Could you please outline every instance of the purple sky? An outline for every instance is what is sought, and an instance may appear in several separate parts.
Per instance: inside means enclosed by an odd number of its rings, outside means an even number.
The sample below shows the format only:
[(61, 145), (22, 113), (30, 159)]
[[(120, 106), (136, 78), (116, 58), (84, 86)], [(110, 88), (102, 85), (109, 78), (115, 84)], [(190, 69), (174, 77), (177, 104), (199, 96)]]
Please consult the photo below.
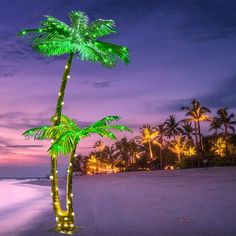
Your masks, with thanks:
[[(79, 10), (87, 12), (92, 21), (98, 18), (109, 19), (114, 19), (119, 32), (107, 39), (111, 42), (125, 45), (130, 49), (131, 57), (131, 64), (127, 66), (121, 64), (113, 69), (106, 69), (96, 64), (74, 60), (71, 75), (65, 98), (64, 113), (82, 123), (93, 122), (107, 115), (120, 115), (123, 123), (135, 129), (143, 124), (148, 123), (155, 125), (165, 120), (169, 114), (176, 113), (179, 120), (184, 117), (184, 113), (178, 111), (180, 107), (189, 104), (192, 98), (198, 98), (203, 106), (208, 106), (213, 110), (225, 105), (235, 112), (236, 104), (236, 95), (235, 91), (236, 81), (235, 75), (236, 55), (236, 2), (232, 0), (192, 0), (188, 1), (170, 0), (151, 0), (147, 1), (135, 0), (55, 0), (45, 1), (11, 0), (9, 7), (9, 1), (1, 0), (0, 7), (0, 43), (1, 47), (0, 68), (0, 176), (44, 175), (48, 173), (49, 158), (46, 152), (49, 143), (30, 140), (26, 141), (21, 135), (23, 131), (30, 127), (47, 124), (50, 116), (54, 114), (57, 94), (66, 57), (45, 58), (33, 52), (26, 39), (17, 39), (16, 32), (23, 28), (37, 27), (43, 15), (52, 15), (68, 23), (67, 13), (72, 10)], [(84, 152), (92, 149), (94, 138), (81, 142), (78, 152)], [(60, 161), (63, 169), (64, 160)]]

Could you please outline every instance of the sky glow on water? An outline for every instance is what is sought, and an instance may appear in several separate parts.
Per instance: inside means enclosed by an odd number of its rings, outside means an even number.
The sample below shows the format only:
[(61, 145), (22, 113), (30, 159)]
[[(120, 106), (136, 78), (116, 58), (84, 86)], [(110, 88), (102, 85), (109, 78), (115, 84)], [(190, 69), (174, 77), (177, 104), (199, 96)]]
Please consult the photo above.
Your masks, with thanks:
[(0, 181), (0, 236), (15, 236), (20, 235), (20, 233), (29, 228), (31, 224), (29, 223), (37, 216), (44, 213), (48, 208), (51, 203), (50, 194), (50, 188), (46, 186), (28, 185), (21, 182), (25, 181), (8, 180)]

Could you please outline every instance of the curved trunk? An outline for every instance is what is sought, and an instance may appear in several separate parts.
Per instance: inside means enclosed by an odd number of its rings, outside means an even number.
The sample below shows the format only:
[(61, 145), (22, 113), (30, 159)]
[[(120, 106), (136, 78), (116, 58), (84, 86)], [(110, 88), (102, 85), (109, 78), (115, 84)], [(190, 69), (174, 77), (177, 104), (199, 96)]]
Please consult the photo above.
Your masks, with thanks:
[(153, 155), (152, 151), (151, 144), (152, 143), (148, 142), (149, 146), (150, 160), (153, 160)]
[[(63, 210), (62, 209), (60, 203), (59, 191), (58, 186), (58, 180), (57, 163), (57, 159), (55, 156), (51, 156), (51, 192), (53, 204), (54, 213), (56, 217), (57, 222), (59, 222), (61, 216), (62, 218), (67, 216), (67, 212)], [(66, 87), (69, 76), (70, 71), (73, 58), (74, 54), (72, 53), (71, 53), (68, 58), (66, 63), (64, 72), (60, 88), (58, 95), (56, 110), (53, 125), (55, 126), (60, 124), (62, 107), (64, 103), (63, 101)], [(57, 228), (60, 229), (61, 225)], [(59, 226), (59, 223), (57, 223), (57, 226)]]

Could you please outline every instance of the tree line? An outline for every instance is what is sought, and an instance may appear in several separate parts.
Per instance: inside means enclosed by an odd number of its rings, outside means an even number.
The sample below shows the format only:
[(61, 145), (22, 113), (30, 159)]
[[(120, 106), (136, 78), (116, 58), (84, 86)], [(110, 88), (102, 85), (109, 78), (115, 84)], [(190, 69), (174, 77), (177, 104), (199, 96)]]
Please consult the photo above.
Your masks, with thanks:
[[(235, 128), (236, 122), (234, 113), (230, 113), (228, 108), (224, 107), (217, 110), (214, 116), (210, 109), (201, 105), (199, 101), (193, 99), (189, 106), (182, 107), (181, 110), (185, 112), (185, 117), (181, 120), (177, 120), (174, 114), (170, 115), (164, 122), (154, 126), (146, 124), (139, 128), (138, 135), (130, 139), (124, 137), (109, 146), (104, 144), (103, 140), (99, 140), (95, 142), (93, 151), (86, 155), (77, 155), (73, 165), (74, 172), (80, 172), (86, 174), (105, 173), (125, 171), (160, 169), (192, 168), (197, 167), (226, 165), (236, 165), (236, 141)], [(207, 133), (203, 134), (202, 127), (203, 122), (207, 122), (209, 128)]]

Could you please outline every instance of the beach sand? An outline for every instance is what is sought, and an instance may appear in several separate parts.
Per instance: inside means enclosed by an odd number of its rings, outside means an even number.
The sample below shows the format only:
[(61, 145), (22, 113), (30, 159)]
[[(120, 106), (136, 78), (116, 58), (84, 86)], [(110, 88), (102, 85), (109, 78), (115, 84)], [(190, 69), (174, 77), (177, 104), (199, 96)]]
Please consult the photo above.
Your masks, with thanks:
[[(83, 176), (77, 176), (73, 178), (74, 196), (74, 205), (76, 216), (76, 224), (84, 227), (74, 235), (89, 236), (179, 236), (225, 236), (236, 235), (236, 167), (219, 167), (219, 168), (178, 170), (174, 171), (161, 171), (135, 172), (105, 175)], [(47, 230), (54, 225), (54, 219), (50, 204), (48, 211), (33, 219), (30, 223), (30, 228), (19, 236), (29, 236), (62, 235), (55, 233), (48, 233)], [(30, 184), (48, 185), (50, 182), (40, 181), (35, 181)], [(62, 187), (65, 186), (65, 180), (62, 180)]]

